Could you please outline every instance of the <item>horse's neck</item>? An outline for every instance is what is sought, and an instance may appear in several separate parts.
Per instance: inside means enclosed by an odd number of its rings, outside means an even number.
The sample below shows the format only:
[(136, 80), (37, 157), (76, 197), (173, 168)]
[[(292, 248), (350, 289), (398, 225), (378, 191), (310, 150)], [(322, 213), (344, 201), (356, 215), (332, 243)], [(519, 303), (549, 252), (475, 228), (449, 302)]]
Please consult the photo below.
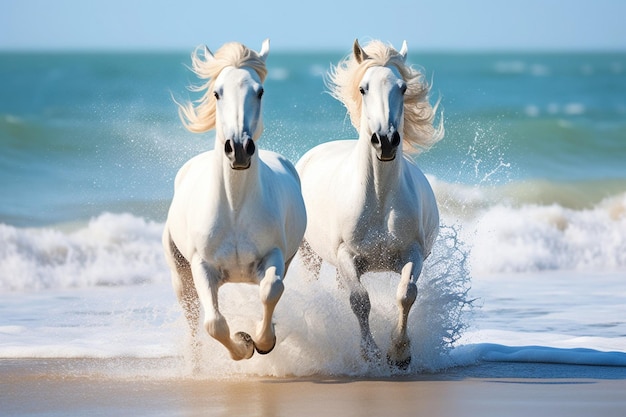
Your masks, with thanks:
[(250, 198), (255, 198), (260, 189), (260, 160), (257, 154), (252, 157), (250, 168), (243, 170), (235, 170), (231, 168), (228, 159), (218, 154), (219, 180), (222, 194), (231, 209), (235, 211), (245, 204), (246, 200)]
[(366, 179), (362, 182), (366, 188), (365, 192), (368, 198), (373, 198), (379, 202), (384, 203), (390, 194), (394, 193), (400, 185), (403, 159), (402, 150), (398, 148), (398, 153), (393, 161), (387, 161), (383, 162), (378, 159), (374, 150), (370, 143), (370, 139), (362, 134), (358, 141), (357, 147), (354, 155), (358, 169), (358, 173), (354, 178)]

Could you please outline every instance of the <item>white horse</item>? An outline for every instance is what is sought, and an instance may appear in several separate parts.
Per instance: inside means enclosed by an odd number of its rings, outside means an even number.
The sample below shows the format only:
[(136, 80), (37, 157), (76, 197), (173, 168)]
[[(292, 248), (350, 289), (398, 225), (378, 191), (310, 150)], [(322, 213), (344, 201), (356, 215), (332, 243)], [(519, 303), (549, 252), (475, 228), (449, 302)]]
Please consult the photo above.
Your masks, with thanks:
[(317, 276), (322, 259), (335, 266), (342, 284), (349, 289), (351, 307), (360, 325), (362, 354), (366, 360), (380, 360), (381, 353), (372, 336), (369, 326), (370, 303), (368, 294), (361, 281), (361, 276), (368, 271), (392, 271), (402, 274), (396, 295), (399, 308), (399, 320), (392, 334), (392, 344), (387, 356), (388, 362), (404, 369), (410, 364), (410, 342), (406, 332), (409, 311), (417, 296), (416, 284), (425, 259), (429, 254), (439, 231), (439, 214), (433, 191), (424, 175), (411, 159), (402, 154), (411, 148), (415, 150), (428, 148), (443, 136), (443, 124), (434, 129), (433, 122), (436, 110), (428, 102), (429, 86), (424, 82), (422, 74), (406, 65), (406, 41), (399, 52), (379, 41), (372, 41), (363, 49), (356, 40), (353, 47), (353, 53), (331, 70), (328, 82), (332, 95), (344, 103), (359, 134), (358, 140), (331, 141), (317, 146), (301, 157), (296, 166), (301, 178), (303, 195), (307, 209), (308, 223), (301, 251), (305, 266)]
[[(179, 106), (182, 121), (190, 131), (203, 132), (214, 128), (216, 133), (214, 150), (200, 154), (185, 163), (176, 176), (175, 189), (163, 235), (163, 243), (167, 260), (172, 272), (173, 287), (190, 326), (193, 340), (195, 362), (199, 359), (199, 343), (197, 337), (201, 306), (204, 313), (204, 326), (208, 333), (226, 347), (234, 360), (249, 359), (255, 350), (261, 354), (269, 353), (277, 342), (271, 317), (284, 289), (283, 281), (290, 261), (297, 251), (306, 227), (306, 214), (296, 170), (287, 159), (276, 153), (257, 149), (255, 142), (262, 133), (261, 101), (266, 73), (265, 61), (269, 50), (269, 41), (265, 40), (260, 54), (238, 43), (227, 43), (214, 54), (205, 47), (202, 59), (198, 48), (192, 55), (193, 70), (201, 78), (207, 80), (197, 91), (207, 90), (195, 108), (191, 103)], [(243, 331), (232, 335), (226, 320), (218, 309), (218, 289), (227, 282), (259, 284), (263, 315), (253, 338)]]

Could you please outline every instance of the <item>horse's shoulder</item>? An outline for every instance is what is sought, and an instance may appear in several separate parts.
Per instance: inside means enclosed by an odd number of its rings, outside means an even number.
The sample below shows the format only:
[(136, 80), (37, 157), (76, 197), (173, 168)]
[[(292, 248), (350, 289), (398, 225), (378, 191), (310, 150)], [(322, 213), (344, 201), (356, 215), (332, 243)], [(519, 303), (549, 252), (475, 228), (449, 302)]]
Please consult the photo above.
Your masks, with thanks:
[(175, 178), (175, 188), (179, 187), (180, 183), (188, 176), (189, 172), (193, 170), (196, 167), (200, 167), (205, 166), (206, 162), (210, 157), (213, 151), (208, 151), (197, 155), (193, 157), (183, 164), (183, 165), (179, 170)]

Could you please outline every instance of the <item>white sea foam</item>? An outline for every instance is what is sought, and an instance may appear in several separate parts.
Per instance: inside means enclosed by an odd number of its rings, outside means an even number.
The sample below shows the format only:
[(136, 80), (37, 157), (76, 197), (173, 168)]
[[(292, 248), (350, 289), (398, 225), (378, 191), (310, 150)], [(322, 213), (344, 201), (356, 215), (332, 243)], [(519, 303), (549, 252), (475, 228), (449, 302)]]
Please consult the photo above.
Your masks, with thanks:
[(54, 228), (24, 229), (0, 224), (0, 239), (3, 243), (0, 247), (0, 292), (13, 291), (25, 291), (106, 285), (132, 285), (145, 282), (151, 282), (163, 275), (165, 264), (160, 243), (161, 225), (127, 214), (115, 214), (105, 213), (91, 220), (86, 226), (71, 232), (63, 232)]
[[(528, 272), (550, 270), (590, 270), (613, 271), (626, 269), (626, 194), (621, 183), (561, 183), (537, 182), (481, 187), (447, 183), (431, 178), (445, 223), (461, 225), (463, 241), (471, 248), (470, 263), (473, 274), (509, 272)], [(614, 188), (615, 195), (602, 198)]]
[(550, 68), (544, 64), (536, 63), (529, 64), (521, 60), (503, 60), (495, 63), (494, 68), (495, 72), (502, 74), (515, 75), (521, 75), (529, 72), (532, 76), (546, 76), (550, 74)]
[(539, 77), (550, 75), (550, 68), (544, 65), (535, 63), (536, 64), (531, 65), (530, 67), (530, 71), (531, 75)]
[(538, 106), (534, 105), (527, 105), (524, 110), (526, 115), (530, 117), (536, 117), (540, 114), (540, 110)]
[(591, 209), (583, 210), (575, 210), (556, 205), (543, 206), (537, 205), (525, 205), (517, 208), (504, 205), (489, 207), (476, 220), (475, 226), (467, 237), (472, 247), (472, 269), (475, 273), (520, 272), (551, 270), (603, 270), (607, 271), (622, 270), (626, 268), (626, 193), (604, 201)]
[(289, 78), (290, 74), (288, 69), (283, 67), (275, 67), (270, 69), (267, 76), (269, 80), (270, 79), (276, 81), (283, 81)]
[(322, 77), (326, 74), (327, 70), (327, 68), (323, 66), (319, 65), (312, 65), (309, 69), (309, 74), (314, 77)]
[(567, 115), (579, 115), (584, 114), (586, 110), (584, 104), (575, 102), (571, 102), (573, 103), (567, 103), (564, 108), (563, 112)]
[[(473, 273), (523, 272), (549, 270), (623, 270), (626, 266), (626, 193), (622, 192), (605, 199), (593, 195), (593, 184), (580, 186), (536, 183), (532, 186), (475, 187), (446, 183), (431, 177), (445, 224), (458, 225), (464, 243), (471, 248), (470, 262)], [(0, 292), (90, 287), (108, 285), (130, 285), (169, 281), (160, 241), (163, 225), (128, 214), (103, 213), (83, 226), (70, 231), (53, 228), (21, 228), (0, 224)], [(577, 202), (582, 192), (588, 203)], [(506, 197), (513, 190), (518, 199)], [(599, 199), (590, 207), (586, 207), (593, 198)]]
[(524, 111), (527, 116), (532, 117), (536, 117), (540, 115), (543, 111), (550, 115), (557, 115), (562, 114), (568, 116), (579, 116), (585, 114), (587, 110), (583, 103), (574, 102), (570, 102), (563, 105), (556, 103), (550, 103), (543, 109), (539, 106), (532, 104), (525, 106)]
[(527, 69), (527, 65), (524, 61), (518, 60), (507, 60), (505, 61), (499, 61), (495, 63), (494, 68), (497, 73), (508, 74), (523, 74)]

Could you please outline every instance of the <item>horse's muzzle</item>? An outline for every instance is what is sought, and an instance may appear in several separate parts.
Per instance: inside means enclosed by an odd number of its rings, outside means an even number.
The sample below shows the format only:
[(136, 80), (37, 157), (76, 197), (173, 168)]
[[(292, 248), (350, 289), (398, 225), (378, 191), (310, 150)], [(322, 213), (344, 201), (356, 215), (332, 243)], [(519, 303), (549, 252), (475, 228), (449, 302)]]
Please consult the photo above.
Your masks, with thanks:
[(225, 141), (225, 146), (224, 151), (231, 164), (231, 168), (237, 170), (244, 170), (250, 167), (251, 158), (254, 154), (256, 148), (254, 142), (251, 138), (247, 138), (242, 141), (237, 141), (229, 139)]
[(372, 134), (371, 142), (377, 153), (377, 158), (381, 161), (391, 161), (395, 159), (397, 149), (400, 144), (401, 140), (399, 133), (395, 131), (390, 138), (386, 135), (380, 135), (377, 133)]

